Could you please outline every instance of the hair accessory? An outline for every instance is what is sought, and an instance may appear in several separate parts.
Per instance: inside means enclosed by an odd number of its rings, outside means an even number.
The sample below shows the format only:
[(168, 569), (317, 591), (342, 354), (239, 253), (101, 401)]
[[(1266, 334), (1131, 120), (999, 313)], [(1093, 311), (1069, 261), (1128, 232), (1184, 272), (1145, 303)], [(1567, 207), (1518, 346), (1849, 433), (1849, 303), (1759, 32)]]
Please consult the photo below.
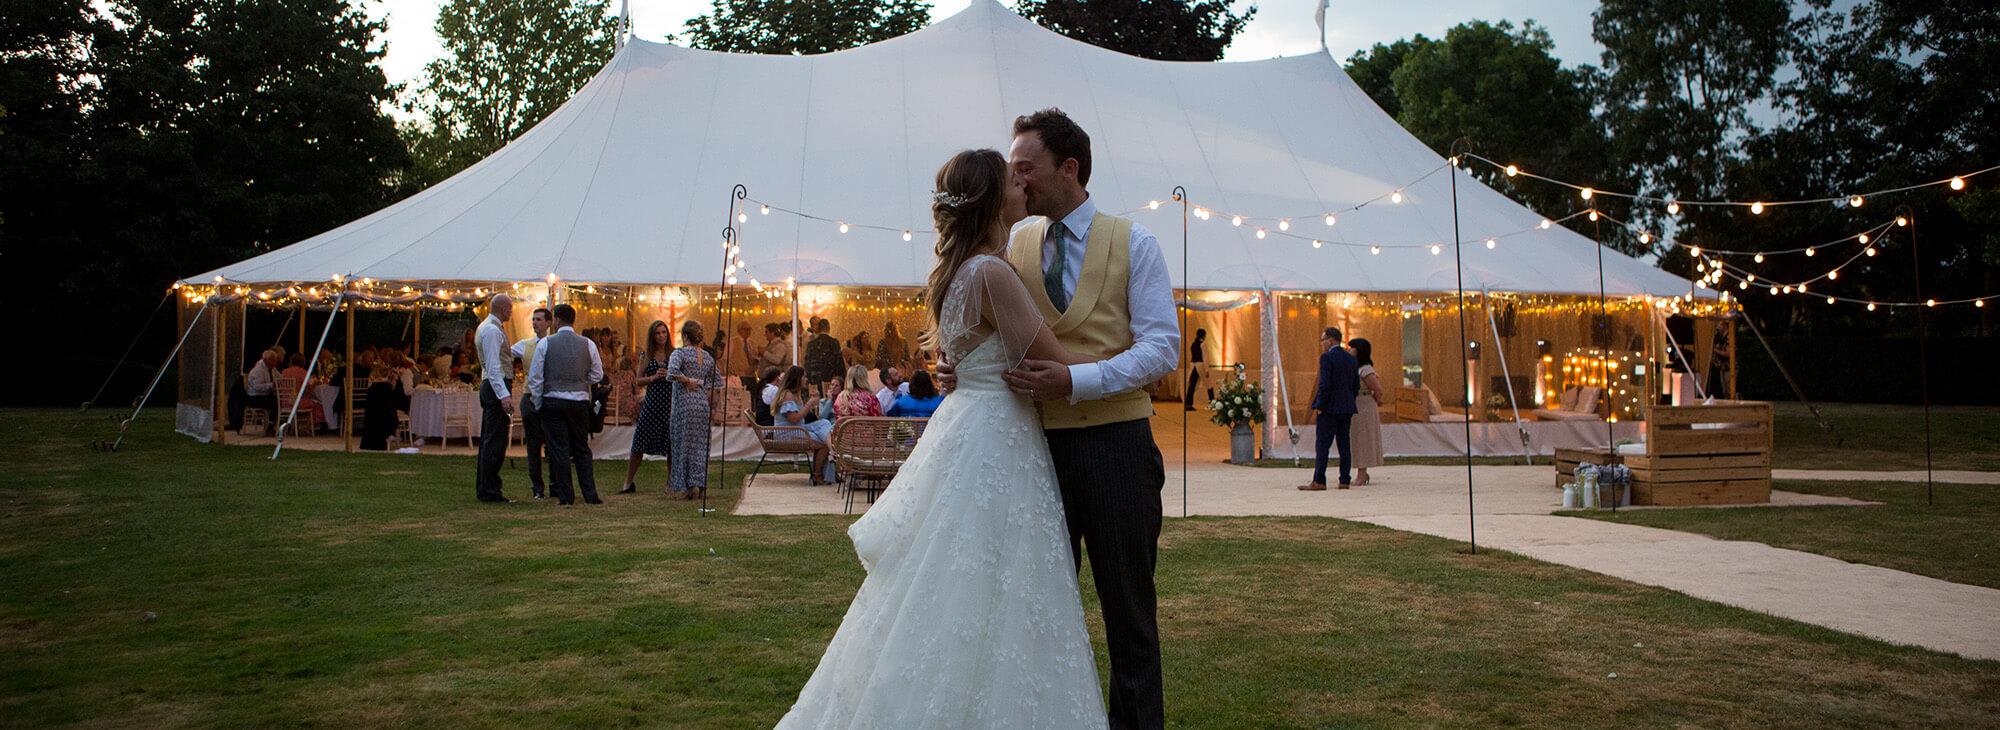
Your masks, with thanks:
[(938, 203), (953, 207), (957, 207), (962, 206), (974, 200), (974, 198), (969, 196), (938, 191), (933, 193), (933, 200)]

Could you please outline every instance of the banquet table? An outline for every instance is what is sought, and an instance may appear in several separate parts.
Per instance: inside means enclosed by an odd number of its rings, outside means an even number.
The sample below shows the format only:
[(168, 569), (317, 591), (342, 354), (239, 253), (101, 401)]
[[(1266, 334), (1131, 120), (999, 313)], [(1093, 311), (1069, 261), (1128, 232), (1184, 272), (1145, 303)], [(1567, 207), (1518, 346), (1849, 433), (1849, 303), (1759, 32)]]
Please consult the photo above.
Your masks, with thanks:
[[(470, 417), (470, 435), (476, 439), (480, 436), (482, 421), (477, 391), (468, 390), (441, 390), (420, 386), (412, 396), (409, 410), (411, 431), (416, 436), (428, 438), (441, 438), (447, 435), (444, 425), (445, 405), (447, 401), (463, 402)], [(449, 436), (456, 439), (463, 436), (455, 427)]]

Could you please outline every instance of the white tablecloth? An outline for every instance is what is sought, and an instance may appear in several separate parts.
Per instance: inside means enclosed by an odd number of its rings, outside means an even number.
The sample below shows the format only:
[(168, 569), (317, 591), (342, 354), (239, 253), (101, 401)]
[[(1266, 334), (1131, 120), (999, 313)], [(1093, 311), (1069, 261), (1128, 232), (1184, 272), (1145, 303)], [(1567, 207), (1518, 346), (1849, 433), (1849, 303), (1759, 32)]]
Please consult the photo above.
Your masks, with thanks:
[(463, 402), (469, 415), (471, 436), (477, 438), (481, 435), (482, 415), (478, 393), (474, 391), (442, 391), (420, 387), (412, 396), (409, 412), (412, 432), (416, 436), (428, 438), (439, 438), (447, 436), (458, 438), (466, 436), (459, 427), (453, 427), (448, 435), (444, 426), (445, 401)]
[(337, 430), (339, 426), (340, 391), (338, 387), (328, 384), (321, 384), (310, 387), (309, 393), (315, 400), (319, 407), (321, 420), (331, 430)]

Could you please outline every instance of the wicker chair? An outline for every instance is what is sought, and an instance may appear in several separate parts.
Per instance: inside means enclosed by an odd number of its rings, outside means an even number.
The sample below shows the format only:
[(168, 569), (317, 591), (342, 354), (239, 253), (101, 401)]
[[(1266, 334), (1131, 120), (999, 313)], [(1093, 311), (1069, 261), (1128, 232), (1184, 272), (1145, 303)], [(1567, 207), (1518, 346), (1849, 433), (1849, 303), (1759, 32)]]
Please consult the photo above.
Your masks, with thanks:
[(753, 484), (755, 477), (773, 455), (789, 456), (795, 472), (800, 458), (804, 457), (809, 464), (814, 442), (805, 428), (795, 425), (783, 425), (763, 426), (756, 423), (754, 413), (746, 408), (740, 414), (742, 424), (757, 431), (764, 452), (746, 485), (746, 489)]
[(867, 501), (871, 504), (898, 472), (920, 438), (929, 419), (868, 416), (851, 416), (838, 419), (830, 439), (831, 455), (839, 469), (846, 474), (846, 510), (851, 513), (856, 491), (867, 491)]

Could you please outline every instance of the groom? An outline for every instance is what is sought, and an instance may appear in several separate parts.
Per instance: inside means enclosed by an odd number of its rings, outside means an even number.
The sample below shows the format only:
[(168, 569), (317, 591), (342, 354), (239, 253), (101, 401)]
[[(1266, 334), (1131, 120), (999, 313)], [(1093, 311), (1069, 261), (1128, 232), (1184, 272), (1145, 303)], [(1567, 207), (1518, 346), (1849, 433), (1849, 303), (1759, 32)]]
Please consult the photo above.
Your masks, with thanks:
[(1080, 546), (1087, 548), (1104, 618), (1112, 668), (1108, 697), (1111, 728), (1160, 728), (1165, 724), (1154, 574), (1162, 515), (1163, 463), (1149, 427), (1153, 408), (1146, 386), (1177, 370), (1180, 335), (1165, 261), (1156, 238), (1133, 221), (1101, 214), (1086, 189), (1092, 166), (1089, 136), (1060, 110), (1052, 108), (1015, 119), (1010, 164), (1025, 184), (1027, 213), (1044, 217), (1015, 231), (1008, 256), (1060, 343), (1070, 351), (1100, 358), (1098, 362), (1075, 366), (1029, 359), (1005, 376), (1012, 390), (1038, 400), (1068, 523), (1073, 559), (1081, 566)]

